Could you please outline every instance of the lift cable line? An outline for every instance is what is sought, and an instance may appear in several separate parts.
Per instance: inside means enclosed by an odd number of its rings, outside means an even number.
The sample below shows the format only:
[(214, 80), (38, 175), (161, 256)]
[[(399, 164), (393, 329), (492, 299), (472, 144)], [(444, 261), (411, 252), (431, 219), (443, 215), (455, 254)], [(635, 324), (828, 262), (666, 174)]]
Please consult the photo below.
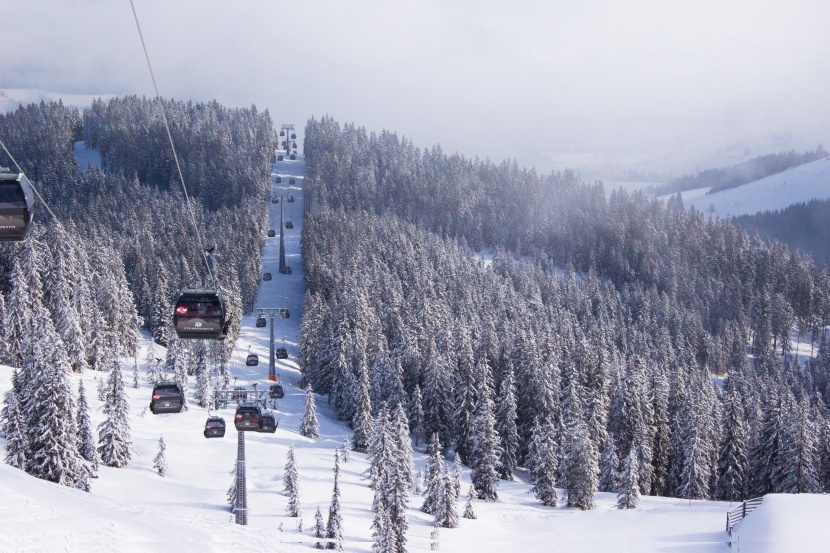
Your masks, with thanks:
[[(40, 201), (44, 206), (56, 222), (58, 224), (62, 226), (59, 219), (58, 219), (42, 196), (37, 188), (31, 181), (27, 179), (28, 182), (32, 189), (35, 193)], [(0, 145), (5, 153), (6, 153), (17, 169), (19, 173), (25, 174), (24, 172), (14, 157), (0, 138)]]
[(133, 0), (130, 0), (132, 10), (145, 57), (161, 112), (162, 117), (174, 157), (179, 177), (184, 193), (185, 200), (199, 245), (209, 276), (218, 291), (219, 285), (218, 279), (210, 261), (198, 226), (195, 217), (179, 160), (172, 137), (168, 120), (165, 111), (162, 99), (159, 92), (154, 74), (135, 8)]

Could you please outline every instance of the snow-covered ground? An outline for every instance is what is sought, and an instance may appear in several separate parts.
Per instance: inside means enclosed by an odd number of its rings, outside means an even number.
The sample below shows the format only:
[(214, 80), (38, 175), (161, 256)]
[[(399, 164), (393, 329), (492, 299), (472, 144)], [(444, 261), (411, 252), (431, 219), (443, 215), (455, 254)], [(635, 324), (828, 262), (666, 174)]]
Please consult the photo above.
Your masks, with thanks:
[[(284, 339), (290, 357), (276, 366), (287, 393), (276, 409), (281, 424), (275, 434), (246, 433), (249, 510), (248, 527), (235, 525), (225, 500), (236, 458), (236, 440), (230, 408), (219, 412), (230, 426), (224, 439), (206, 440), (201, 434), (208, 411), (191, 404), (187, 413), (153, 416), (147, 409), (152, 388), (144, 381), (144, 363), (140, 363), (142, 378), (139, 389), (128, 388), (134, 456), (127, 468), (102, 467), (88, 494), (36, 479), (0, 463), (0, 552), (117, 552), (157, 550), (212, 552), (309, 551), (315, 541), (310, 531), (317, 506), (326, 518), (331, 497), (334, 451), (351, 432), (345, 423), (337, 421), (323, 397), (316, 398), (322, 437), (311, 441), (298, 433), (305, 393), (297, 387), (296, 342), (303, 296), (303, 273), (299, 255), (299, 238), (302, 227), (304, 159), (299, 155), (297, 160), (275, 163), (270, 180), (281, 175), (283, 183), (272, 187), (277, 194), (290, 189), (297, 201), (284, 205), (295, 228), (286, 231), (287, 262), (294, 272), (287, 276), (277, 272), (279, 237), (267, 239), (263, 252), (264, 269), (273, 273), (274, 280), (262, 283), (255, 307), (289, 307), (291, 318), (278, 320), (274, 335), (281, 346)], [(500, 483), (498, 503), (476, 503), (477, 520), (462, 519), (459, 528), (439, 530), (439, 551), (488, 553), (558, 551), (587, 553), (668, 551), (712, 553), (728, 551), (724, 523), (730, 503), (644, 496), (639, 511), (617, 511), (613, 494), (597, 493), (597, 509), (588, 512), (541, 506), (529, 492), (529, 485), (519, 480)], [(341, 465), (341, 495), (346, 552), (371, 552), (372, 491), (368, 488), (366, 456), (352, 452), (350, 462)], [(231, 367), (240, 384), (256, 383), (266, 388), (269, 328), (255, 329), (255, 316), (246, 316)], [(303, 532), (298, 529), (299, 519), (286, 517), (282, 480), (289, 445), (295, 445), (299, 468)], [(407, 550), (429, 551), (433, 517), (420, 512), (421, 496), (411, 495)], [(89, 371), (72, 377), (73, 385), (84, 380), (95, 426), (104, 419), (95, 391), (97, 378), (107, 376)], [(153, 463), (159, 437), (164, 435), (169, 472), (163, 479), (154, 472)], [(244, 359), (249, 343), (262, 361), (258, 367), (245, 367)], [(10, 388), (11, 368), (0, 365), (0, 394)], [(277, 229), (280, 204), (270, 204), (272, 227)], [(125, 382), (132, 383), (132, 359), (124, 359)], [(422, 445), (415, 454), (416, 467), (423, 468), (425, 457)], [(739, 532), (745, 541), (752, 532), (748, 518)], [(769, 538), (785, 547), (789, 537), (786, 532)], [(462, 491), (469, 488), (469, 474), (465, 472)], [(294, 187), (287, 184), (292, 175), (298, 180)], [(145, 336), (142, 350), (150, 343)]]
[[(738, 187), (707, 195), (709, 187), (682, 192), (683, 202), (687, 209), (692, 205), (699, 211), (717, 217), (727, 218), (766, 211), (779, 210), (796, 203), (807, 202), (813, 199), (830, 199), (830, 156), (793, 168)], [(660, 196), (664, 201), (671, 196)]]
[(769, 494), (764, 497), (763, 503), (736, 525), (732, 537), (733, 551), (744, 553), (824, 553), (830, 549), (830, 533), (827, 528), (827, 518), (830, 513), (830, 496), (814, 494), (793, 495), (789, 494)]

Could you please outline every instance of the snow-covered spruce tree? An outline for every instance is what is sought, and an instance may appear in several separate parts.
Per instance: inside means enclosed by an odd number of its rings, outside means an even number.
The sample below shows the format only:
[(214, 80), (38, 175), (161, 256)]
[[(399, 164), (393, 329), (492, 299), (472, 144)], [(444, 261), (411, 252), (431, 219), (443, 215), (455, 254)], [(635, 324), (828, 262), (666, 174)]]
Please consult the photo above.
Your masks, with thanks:
[(412, 435), (414, 436), (416, 446), (420, 444), (420, 440), (424, 438), (424, 416), (422, 399), (420, 386), (416, 384), (415, 388), (412, 394), (412, 398), (409, 404), (409, 418)]
[(309, 384), (306, 390), (305, 409), (300, 425), (300, 433), (304, 436), (313, 439), (317, 439), (319, 436), (320, 427), (316, 415), (316, 408), (313, 390), (310, 384)]
[[(39, 478), (77, 489), (90, 491), (89, 474), (78, 448), (75, 406), (71, 391), (69, 376), (72, 370), (66, 355), (57, 354), (45, 363), (35, 361), (35, 369), (43, 372), (44, 378), (35, 380), (31, 383), (33, 395), (29, 420), (27, 472)], [(44, 335), (52, 334), (56, 350), (61, 347), (60, 339), (52, 330)]]
[[(684, 440), (683, 461), (680, 484), (676, 492), (677, 496), (686, 499), (707, 499), (709, 495), (709, 485), (713, 470), (712, 446), (707, 439), (704, 416), (706, 416), (702, 409), (695, 409), (694, 405), (702, 405), (701, 400), (698, 396), (699, 391), (693, 390), (694, 393), (688, 394), (686, 402), (686, 412), (681, 430)], [(639, 433), (635, 437), (636, 448), (643, 442)], [(638, 459), (638, 471), (642, 466), (642, 459)]]
[(153, 467), (159, 475), (163, 477), (166, 476), (168, 469), (167, 461), (165, 456), (166, 446), (162, 435), (158, 442), (158, 450), (156, 455), (154, 458), (154, 463)]
[(557, 505), (556, 472), (558, 467), (557, 448), (555, 440), (555, 427), (553, 421), (537, 418), (532, 430), (532, 436), (528, 451), (527, 464), (531, 475), (532, 489), (536, 497), (543, 505), (555, 507)]
[(453, 402), (454, 407), (453, 416), (453, 425), (455, 452), (462, 462), (472, 466), (469, 456), (471, 448), (471, 435), (474, 431), (472, 423), (478, 401), (480, 388), (486, 388), (487, 384), (483, 378), (486, 373), (481, 374), (481, 367), (476, 362), (471, 340), (469, 328), (465, 325), (460, 325), (454, 330), (455, 342), (453, 350), (455, 359), (452, 373), (454, 393)]
[(344, 463), (348, 463), (350, 459), (350, 455), (351, 445), (348, 437), (344, 436), (342, 450), (342, 458)]
[(461, 485), (463, 473), (463, 466), (461, 461), (461, 457), (456, 453), (454, 457), (453, 467), (453, 494), (457, 501), (460, 497)]
[(155, 342), (151, 340), (147, 348), (145, 362), (147, 367), (146, 374), (147, 383), (153, 385), (157, 383), (160, 379), (159, 372), (159, 363), (155, 346)]
[(636, 509), (640, 501), (638, 458), (636, 448), (632, 447), (631, 451), (624, 460), (622, 470), (619, 476), (619, 487), (617, 505), (618, 509)]
[(95, 455), (95, 441), (92, 430), (89, 413), (89, 406), (85, 394), (85, 390), (83, 380), (79, 380), (79, 391), (76, 420), (78, 435), (78, 446), (79, 452), (84, 459), (91, 462)]
[(326, 528), (326, 537), (328, 540), (326, 548), (339, 551), (343, 551), (342, 518), (340, 502), (339, 477), (340, 472), (339, 465), (339, 452), (335, 451), (334, 481), (332, 499), (330, 506)]
[(425, 490), (422, 511), (429, 514), (434, 514), (442, 489), (442, 482), (441, 478), (442, 468), (442, 456), (440, 438), (437, 433), (433, 433), (427, 450), (428, 458), (425, 468), (424, 483)]
[(474, 506), (478, 493), (474, 486), (471, 483), (467, 496), (467, 498), (462, 516), (463, 518), (470, 519), (476, 519), (477, 517), (474, 510)]
[(131, 458), (131, 443), (129, 417), (129, 408), (123, 382), (122, 373), (117, 350), (111, 353), (110, 364), (110, 374), (106, 388), (106, 395), (103, 409), (106, 419), (98, 426), (99, 442), (98, 450), (101, 458), (101, 462), (107, 466), (119, 468), (125, 466)]
[(439, 476), (440, 492), (436, 504), (434, 516), (434, 525), (446, 528), (454, 528), (458, 526), (459, 521), (457, 509), (457, 501), (454, 492), (454, 488), (453, 479), (446, 465), (442, 469)]
[(423, 393), (423, 407), (426, 432), (430, 435), (437, 432), (441, 439), (441, 443), (449, 445), (451, 441), (451, 422), (453, 410), (452, 403), (452, 385), (447, 350), (437, 348), (434, 340), (431, 336), (426, 354), (427, 364), (425, 369)]
[(0, 363), (6, 363), (8, 355), (4, 337), (5, 337), (6, 316), (5, 297), (1, 291), (0, 294)]
[(104, 402), (106, 398), (106, 389), (104, 379), (96, 375), (96, 392), (98, 401)]
[(506, 366), (500, 387), (500, 400), (496, 407), (496, 430), (499, 436), (501, 449), (501, 455), (497, 468), (500, 479), (513, 480), (513, 472), (516, 466), (519, 452), (519, 438), (517, 424), (517, 409), (514, 378), (512, 363), (508, 357)]
[(55, 329), (63, 342), (70, 365), (74, 372), (82, 372), (87, 366), (87, 354), (80, 319), (78, 290), (76, 284), (77, 275), (80, 270), (72, 251), (71, 241), (64, 227), (59, 224), (50, 226), (50, 231), (53, 235), (52, 244), (52, 261), (47, 282), (47, 294), (49, 306), (55, 325)]
[(818, 437), (816, 426), (811, 417), (809, 401), (805, 395), (785, 416), (786, 426), (782, 436), (783, 468), (778, 489), (782, 493), (817, 493), (821, 491), (818, 472), (819, 464), (819, 458), (817, 445)]
[(385, 503), (380, 503), (373, 508), (374, 516), (373, 521), (371, 526), (373, 542), (372, 549), (373, 553), (394, 553), (398, 550), (398, 546), (395, 541), (395, 535)]
[(600, 477), (598, 487), (599, 491), (616, 493), (618, 490), (618, 484), (619, 462), (612, 434), (608, 433), (605, 440), (600, 460)]
[(597, 490), (599, 482), (599, 475), (598, 456), (594, 446), (589, 437), (587, 425), (583, 422), (579, 416), (575, 416), (570, 423), (566, 437), (562, 471), (564, 480), (563, 486), (567, 495), (567, 506), (583, 510), (593, 509), (595, 505), (595, 499), (594, 495)]
[[(314, 537), (321, 539), (325, 537), (326, 529), (321, 511), (319, 506), (317, 506), (315, 514)], [(324, 549), (325, 547), (322, 542), (319, 541), (314, 544), (317, 549)]]
[(294, 446), (292, 443), (288, 451), (283, 480), (284, 488), (284, 492), (289, 498), (286, 508), (287, 515), (291, 517), (299, 517), (301, 513), (301, 505), (299, 497), (299, 475)]
[(472, 418), (469, 436), (469, 458), (471, 470), (471, 480), (479, 494), (479, 499), (486, 501), (494, 501), (498, 499), (497, 491), (499, 479), (497, 472), (497, 467), (501, 458), (500, 440), (496, 430), (495, 408), (492, 400), (490, 388), (487, 384), (489, 369), (486, 363), (483, 359), (477, 363), (475, 380), (483, 384), (475, 410)]
[(227, 500), (231, 513), (235, 513), (237, 498), (238, 497), (237, 474), (236, 463), (234, 467), (230, 472), (233, 478), (230, 486), (226, 494)]
[(762, 406), (763, 414), (756, 440), (750, 451), (750, 482), (751, 490), (749, 495), (754, 497), (761, 496), (774, 491), (773, 474), (781, 462), (781, 453), (782, 403), (777, 394), (765, 394)]
[(21, 400), (22, 386), (17, 369), (12, 373), (12, 388), (5, 393), (3, 410), (0, 414), (0, 418), (3, 422), (6, 442), (5, 453), (5, 462), (11, 466), (20, 469), (26, 469), (26, 457), (28, 449), (27, 442), (26, 421), (20, 404)]
[(405, 485), (404, 489), (408, 489), (414, 482), (413, 475), (413, 452), (412, 443), (409, 431), (410, 426), (403, 403), (398, 403), (395, 409), (391, 423), (393, 438), (397, 452), (396, 459), (396, 468), (400, 481)]
[(140, 381), (139, 380), (139, 374), (137, 357), (134, 357), (133, 376), (133, 386), (131, 386), (135, 389), (139, 388)]
[(747, 475), (748, 463), (746, 455), (746, 428), (743, 403), (740, 394), (736, 388), (733, 378), (727, 378), (722, 417), (723, 434), (719, 448), (718, 477), (716, 495), (718, 499), (729, 501), (741, 501), (746, 497), (747, 489)]
[(369, 382), (368, 371), (365, 366), (361, 367), (359, 383), (356, 389), (355, 408), (355, 414), (352, 420), (352, 427), (354, 431), (352, 442), (354, 451), (365, 453), (368, 448), (369, 438), (371, 434), (372, 409), (369, 388)]
[(200, 340), (196, 346), (195, 351), (196, 355), (195, 364), (195, 368), (197, 380), (196, 387), (194, 393), (195, 399), (198, 405), (203, 408), (207, 408), (210, 404), (211, 400), (210, 381), (210, 377), (207, 362), (207, 346), (204, 340)]

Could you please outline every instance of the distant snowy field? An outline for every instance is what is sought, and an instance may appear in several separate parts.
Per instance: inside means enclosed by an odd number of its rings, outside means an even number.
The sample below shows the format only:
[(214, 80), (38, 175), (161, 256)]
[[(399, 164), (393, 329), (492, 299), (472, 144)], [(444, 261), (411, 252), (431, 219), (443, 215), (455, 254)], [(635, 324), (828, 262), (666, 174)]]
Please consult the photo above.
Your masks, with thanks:
[(26, 105), (43, 101), (56, 101), (61, 100), (65, 106), (82, 109), (90, 106), (93, 100), (97, 98), (101, 98), (106, 100), (116, 96), (115, 94), (70, 94), (40, 89), (0, 89), (0, 113), (5, 113), (16, 110), (21, 105)]
[[(682, 196), (685, 208), (692, 206), (699, 211), (721, 218), (752, 214), (765, 211), (779, 210), (796, 203), (807, 202), (813, 199), (830, 199), (830, 158), (823, 158), (735, 188), (707, 195), (709, 187), (682, 192)], [(666, 200), (671, 196), (666, 195), (659, 198)]]

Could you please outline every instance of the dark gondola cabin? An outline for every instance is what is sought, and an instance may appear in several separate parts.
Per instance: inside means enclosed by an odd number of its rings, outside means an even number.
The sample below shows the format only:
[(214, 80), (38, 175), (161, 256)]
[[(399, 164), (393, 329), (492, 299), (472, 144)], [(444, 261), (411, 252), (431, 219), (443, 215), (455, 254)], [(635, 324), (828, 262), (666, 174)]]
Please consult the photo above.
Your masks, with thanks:
[(293, 142), (292, 146), (294, 149), (298, 149), (296, 148), (298, 147), (296, 142)]
[(283, 161), (283, 155), (279, 155), (277, 158), (277, 161)]
[(292, 140), (296, 139), (296, 134), (294, 133), (292, 133), (290, 137)]
[(295, 202), (295, 197), (294, 199), (293, 195), (288, 195), (287, 200), (287, 202), (291, 203)]
[(290, 154), (289, 159), (291, 160), (295, 160), (296, 158), (295, 154), (291, 153), (293, 154)]
[(279, 399), (284, 398), (285, 393), (282, 384), (274, 384), (269, 387), (269, 397), (272, 399)]
[(279, 202), (279, 198), (275, 196), (276, 197), (272, 197), (271, 202), (273, 204), (278, 204)]
[(226, 427), (224, 418), (216, 416), (210, 416), (207, 420), (205, 425), (204, 434), (205, 438), (220, 438), (224, 437)]
[(288, 309), (283, 309), (280, 313), (280, 317), (283, 318), (290, 318), (290, 313)]
[(23, 241), (31, 227), (31, 223), (35, 207), (35, 201), (34, 190), (26, 177), (23, 173), (11, 172), (8, 168), (0, 167), (0, 241)]
[(283, 130), (281, 130), (279, 134), (279, 136), (285, 136), (285, 131)]
[(280, 347), (275, 349), (275, 355), (277, 359), (288, 359), (288, 356), (287, 349), (283, 347)]
[(275, 433), (278, 426), (278, 422), (275, 418), (273, 414), (267, 413), (262, 415), (262, 422), (261, 427), (259, 431), (265, 433)]
[(267, 326), (267, 322), (265, 318), (263, 317), (258, 317), (256, 320), (255, 326), (258, 328), (263, 328)]
[(292, 274), (292, 268), (289, 266), (287, 265), (280, 271), (284, 274)]
[(259, 406), (245, 405), (241, 405), (237, 407), (234, 419), (235, 427), (237, 431), (260, 431), (262, 424), (262, 414)]
[(293, 229), (293, 223), (291, 221), (287, 221), (285, 224), (285, 227), (288, 229)]
[(271, 281), (272, 279), (272, 275), (270, 272), (266, 272), (263, 277), (263, 281)]
[(290, 178), (289, 180), (289, 184), (294, 185), (292, 184), (296, 184), (296, 180), (294, 178)]
[(268, 237), (275, 237), (276, 235), (276, 233), (274, 229), (269, 229), (268, 233)]
[(224, 339), (226, 330), (226, 319), (224, 303), (221, 295), (217, 290), (197, 287), (183, 290), (176, 304), (173, 317), (173, 322), (178, 338), (183, 339)]
[(183, 411), (185, 403), (184, 393), (179, 383), (175, 382), (159, 382), (153, 387), (152, 397), (149, 408), (154, 415), (169, 413), (179, 413)]
[(248, 354), (246, 360), (246, 366), (258, 366), (259, 363), (257, 354)]
[(280, 184), (282, 181), (281, 177), (276, 177), (275, 182), (276, 184)]
[(281, 143), (281, 145), (284, 149), (286, 147), (287, 143), (284, 139)]

